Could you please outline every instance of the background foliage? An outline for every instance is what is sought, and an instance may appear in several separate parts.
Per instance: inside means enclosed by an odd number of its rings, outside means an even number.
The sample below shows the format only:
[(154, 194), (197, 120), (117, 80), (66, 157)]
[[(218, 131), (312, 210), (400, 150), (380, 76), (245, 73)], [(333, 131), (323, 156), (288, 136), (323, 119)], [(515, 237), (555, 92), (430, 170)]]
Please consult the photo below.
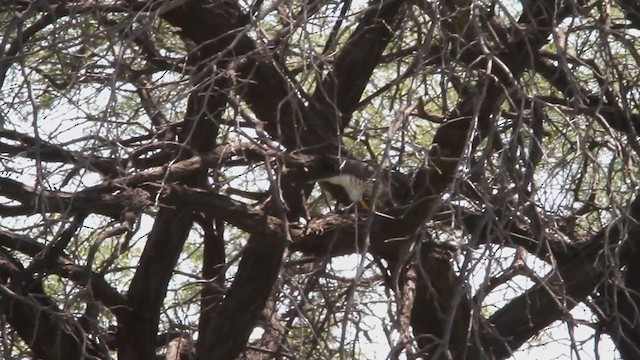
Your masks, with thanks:
[[(188, 0), (30, 1), (0, 0), (0, 317), (2, 358), (11, 359), (236, 359), (369, 359), (639, 358), (640, 278), (638, 173), (640, 117), (640, 8), (633, 0), (553, 0), (277, 1)], [(339, 189), (315, 183), (339, 171), (345, 158), (374, 166), (377, 195), (392, 191), (405, 194), (394, 202), (370, 202), (371, 209), (349, 207)]]

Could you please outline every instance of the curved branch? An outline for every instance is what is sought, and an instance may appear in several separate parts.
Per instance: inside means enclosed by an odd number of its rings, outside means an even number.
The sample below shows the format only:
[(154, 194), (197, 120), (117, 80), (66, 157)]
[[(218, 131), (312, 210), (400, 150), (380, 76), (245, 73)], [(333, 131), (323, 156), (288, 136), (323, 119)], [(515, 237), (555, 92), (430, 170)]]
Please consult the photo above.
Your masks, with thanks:
[[(565, 314), (591, 294), (598, 284), (609, 275), (611, 261), (615, 261), (613, 256), (620, 256), (619, 266), (623, 266), (625, 258), (636, 252), (640, 238), (640, 196), (631, 203), (628, 218), (613, 223), (593, 236), (584, 246), (565, 262), (561, 264), (547, 276), (545, 281), (535, 286), (500, 309), (489, 318), (498, 336), (487, 342), (487, 346), (494, 349), (497, 358), (508, 358), (512, 352), (541, 330)], [(618, 243), (620, 248), (616, 250)]]
[(110, 357), (106, 348), (100, 346), (84, 332), (80, 324), (72, 318), (61, 314), (54, 301), (45, 294), (42, 281), (29, 276), (16, 260), (9, 257), (8, 253), (0, 252), (0, 271), (8, 274), (12, 281), (9, 287), (0, 284), (0, 310), (11, 326), (31, 349), (36, 358), (45, 360), (68, 359), (80, 359), (88, 356), (100, 359), (109, 359)]
[(318, 117), (319, 121), (312, 126), (321, 126), (326, 133), (338, 135), (335, 129), (339, 129), (341, 133), (348, 124), (352, 113), (356, 108), (374, 70), (380, 62), (382, 53), (389, 43), (395, 30), (400, 24), (399, 19), (401, 15), (400, 9), (404, 1), (392, 0), (381, 0), (370, 2), (358, 26), (343, 46), (334, 63), (332, 70), (322, 84), (318, 87), (313, 95), (309, 109), (310, 113), (323, 115)]
[[(64, 147), (39, 140), (29, 135), (10, 130), (0, 129), (0, 139), (4, 138), (22, 143), (21, 145), (12, 145), (0, 142), (0, 153), (15, 156), (20, 155), (32, 159), (39, 159), (45, 162), (56, 162), (83, 166), (89, 169), (97, 172), (106, 177), (117, 177), (122, 176), (125, 163), (111, 158), (93, 157), (88, 157), (78, 153), (67, 150)], [(34, 151), (38, 151), (37, 155)]]
[[(45, 270), (52, 273), (71, 280), (81, 286), (89, 286), (94, 297), (101, 302), (113, 312), (116, 316), (120, 316), (127, 299), (110, 285), (102, 276), (83, 267), (72, 263), (65, 256), (61, 256), (56, 259), (54, 263), (49, 265)], [(45, 246), (34, 240), (25, 236), (12, 233), (4, 230), (0, 230), (0, 246), (20, 252), (31, 257), (34, 257), (45, 251)]]
[(288, 243), (285, 236), (270, 236), (266, 234), (259, 234), (250, 236), (247, 246), (243, 250), (238, 270), (218, 312), (211, 322), (208, 330), (202, 335), (207, 337), (198, 352), (197, 360), (214, 359), (235, 359), (240, 352), (245, 349), (247, 341), (269, 297), (280, 270), (284, 252)]

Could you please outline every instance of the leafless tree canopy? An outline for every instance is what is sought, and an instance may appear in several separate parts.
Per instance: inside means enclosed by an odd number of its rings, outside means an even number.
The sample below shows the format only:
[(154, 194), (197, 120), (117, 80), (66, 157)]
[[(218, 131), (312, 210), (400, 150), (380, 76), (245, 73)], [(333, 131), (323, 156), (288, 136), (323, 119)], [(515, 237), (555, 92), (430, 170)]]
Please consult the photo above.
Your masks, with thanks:
[[(360, 1), (107, 0), (0, 0), (0, 358), (12, 359), (428, 359), (521, 359), (539, 347), (552, 349), (547, 357), (640, 359), (640, 198), (637, 193), (640, 156), (640, 6), (635, 0), (382, 0)], [(340, 187), (321, 181), (342, 171), (347, 160), (371, 172), (372, 195), (353, 204)]]

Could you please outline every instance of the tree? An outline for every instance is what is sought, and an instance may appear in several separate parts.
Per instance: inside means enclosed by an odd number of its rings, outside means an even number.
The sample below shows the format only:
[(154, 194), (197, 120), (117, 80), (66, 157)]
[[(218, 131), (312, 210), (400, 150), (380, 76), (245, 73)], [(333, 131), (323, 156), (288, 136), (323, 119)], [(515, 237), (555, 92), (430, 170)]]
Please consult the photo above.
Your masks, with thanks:
[[(640, 213), (636, 176), (639, 160), (640, 8), (632, 1), (370, 1), (237, 2), (232, 0), (112, 1), (7, 1), (0, 1), (3, 33), (0, 62), (0, 145), (2, 169), (0, 180), (0, 303), (4, 358), (72, 359), (401, 358), (504, 359), (548, 336), (557, 341), (558, 330), (548, 330), (555, 321), (565, 325), (566, 353), (597, 353), (599, 339), (610, 339), (623, 360), (639, 357)], [(346, 161), (364, 169), (368, 195), (356, 203), (327, 178), (346, 171)], [(594, 347), (579, 339), (588, 328)], [(578, 318), (575, 308), (589, 309), (587, 318)], [(376, 336), (386, 336), (387, 346), (376, 344)]]

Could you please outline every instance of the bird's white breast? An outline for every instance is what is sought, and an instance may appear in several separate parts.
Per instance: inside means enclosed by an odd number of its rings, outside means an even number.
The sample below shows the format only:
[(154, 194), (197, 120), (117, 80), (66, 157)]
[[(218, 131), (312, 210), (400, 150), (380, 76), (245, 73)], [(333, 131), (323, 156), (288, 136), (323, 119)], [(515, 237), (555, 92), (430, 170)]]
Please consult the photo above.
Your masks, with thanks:
[(366, 188), (366, 181), (359, 179), (354, 176), (345, 174), (330, 177), (322, 180), (339, 186), (340, 186), (344, 189), (351, 200), (355, 202), (361, 200)]

